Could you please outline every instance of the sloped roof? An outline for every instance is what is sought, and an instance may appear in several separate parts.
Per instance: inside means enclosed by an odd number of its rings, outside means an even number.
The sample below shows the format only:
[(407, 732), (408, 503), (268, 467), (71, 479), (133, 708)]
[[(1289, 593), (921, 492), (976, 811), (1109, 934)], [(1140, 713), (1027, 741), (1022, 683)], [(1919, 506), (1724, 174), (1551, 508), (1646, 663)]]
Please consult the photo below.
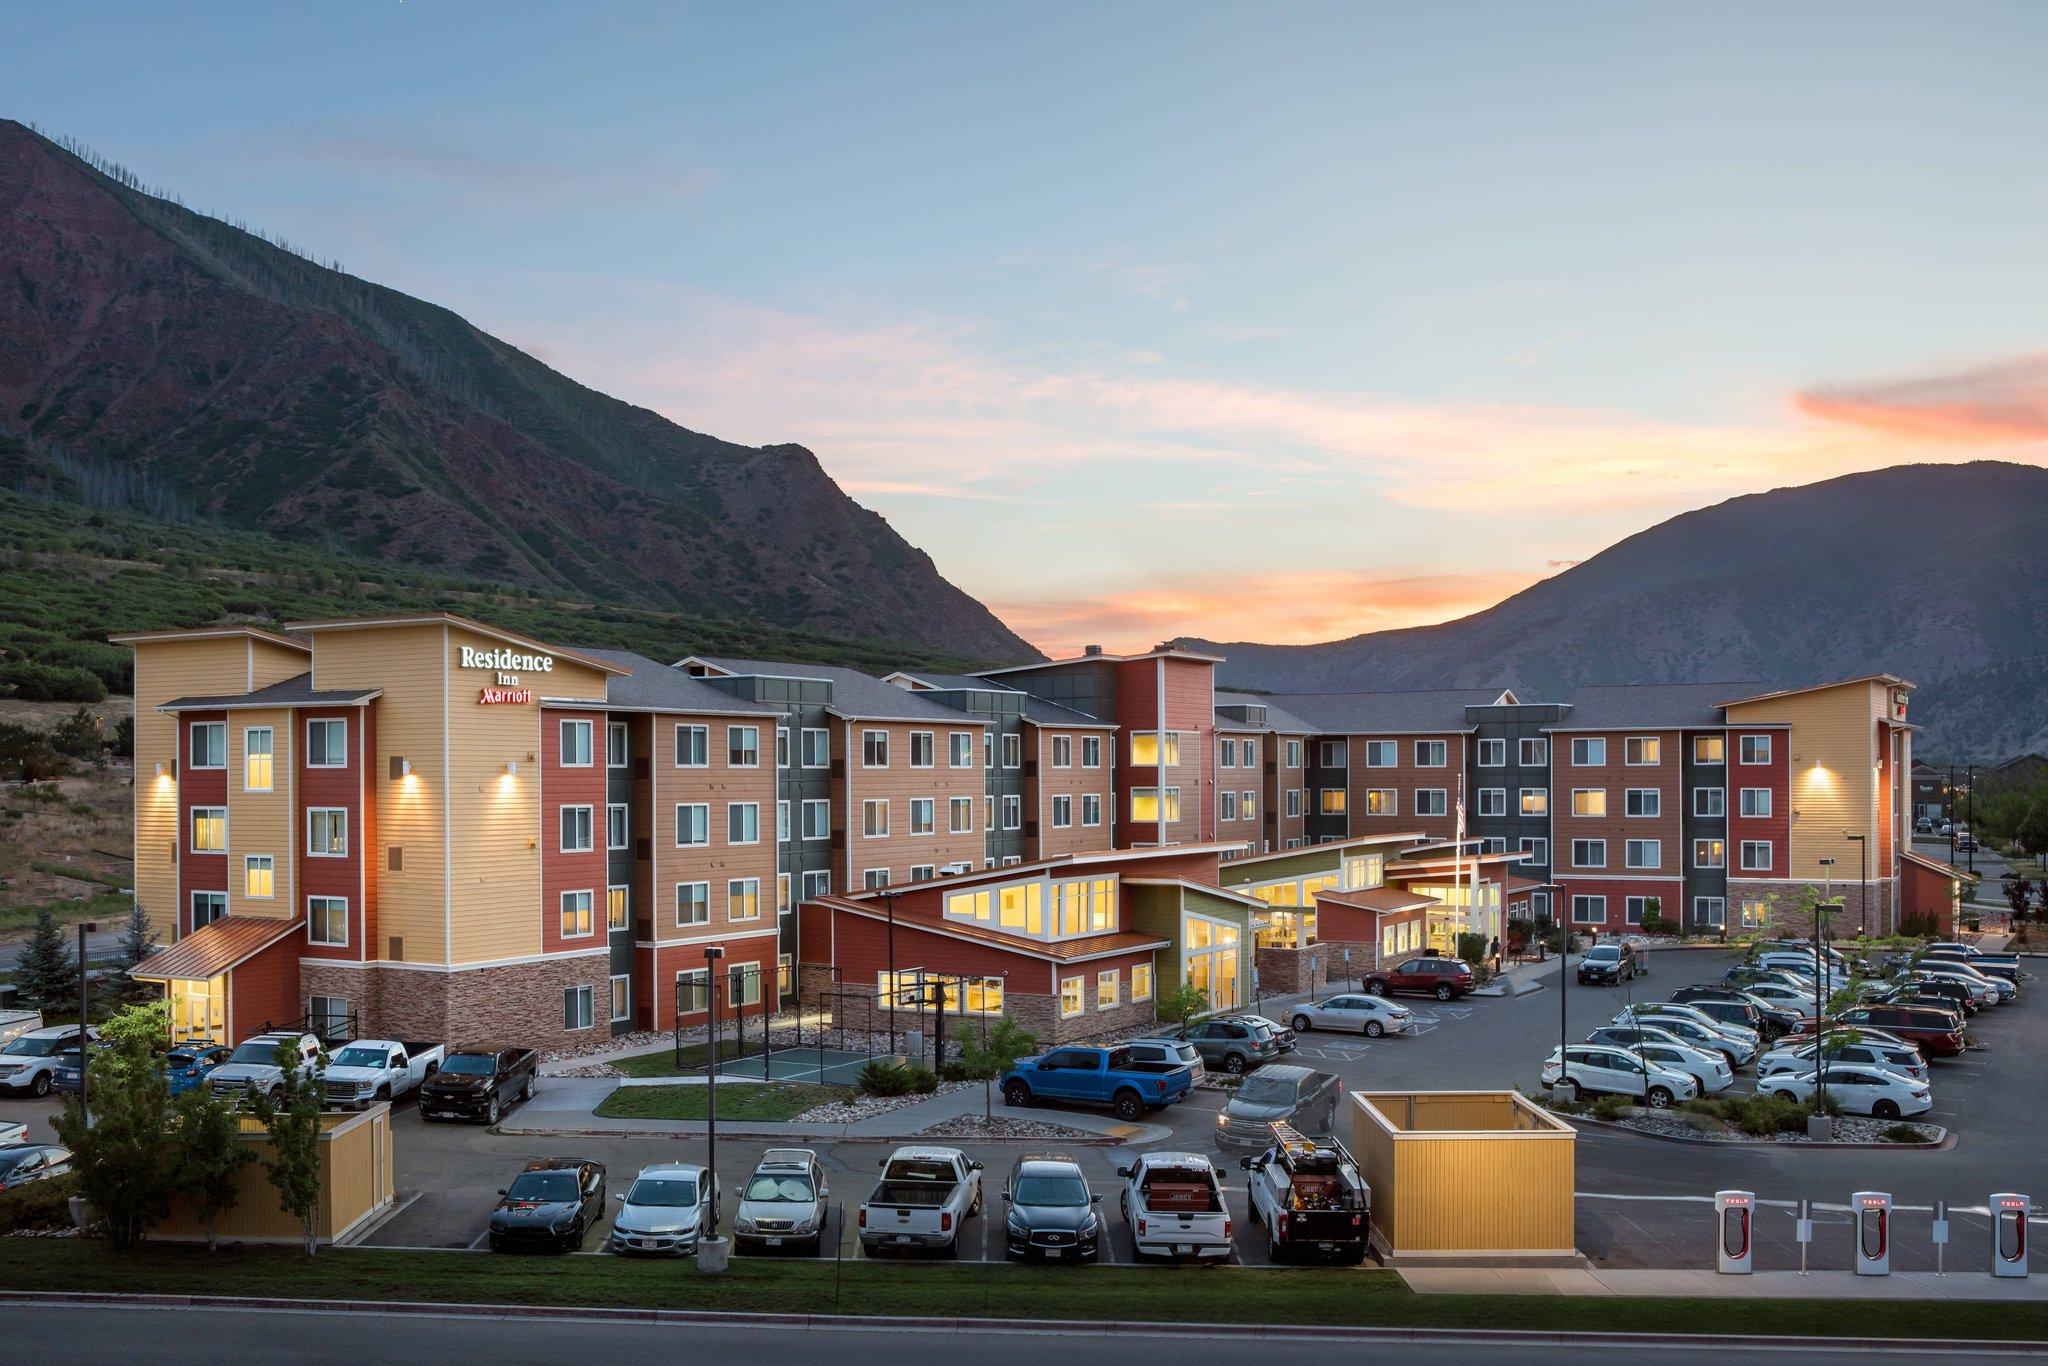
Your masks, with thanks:
[(606, 702), (616, 707), (716, 715), (782, 715), (781, 708), (744, 699), (713, 687), (679, 669), (664, 665), (644, 655), (624, 650), (579, 648), (578, 654), (630, 673), (608, 679)]
[(1308, 733), (1341, 734), (1457, 733), (1475, 728), (1465, 717), (1465, 707), (1492, 705), (1507, 691), (1501, 687), (1474, 688), (1387, 692), (1287, 693), (1252, 699), (1267, 704), (1270, 718), (1276, 706), (1304, 722)]
[(885, 682), (897, 677), (905, 678), (937, 690), (967, 690), (1012, 693), (1018, 691), (1008, 686), (975, 676), (936, 673), (919, 670), (903, 669), (884, 677)]
[[(1050, 942), (985, 926), (946, 919), (926, 912), (898, 912), (893, 919), (897, 928), (927, 932), (971, 942), (1033, 958), (1058, 963), (1168, 947), (1171, 941), (1133, 931), (1120, 931)], [(889, 919), (885, 911), (841, 897), (817, 898), (834, 910), (884, 922)]]
[(1551, 730), (1607, 730), (1635, 728), (1717, 727), (1725, 723), (1722, 709), (1731, 696), (1760, 685), (1753, 682), (1709, 682), (1705, 683), (1589, 685), (1575, 689), (1569, 697), (1570, 708), (1561, 720), (1544, 728)]
[(1103, 721), (1075, 709), (1027, 694), (1023, 706), (1023, 716), (1029, 722), (1042, 726), (1113, 730), (1118, 728), (1115, 723)]
[(825, 681), (832, 686), (832, 699), (826, 710), (848, 719), (922, 721), (985, 725), (984, 719), (932, 700), (929, 696), (901, 688), (857, 670), (841, 666), (807, 663), (784, 663), (695, 655), (688, 658), (730, 674)]
[(382, 689), (313, 690), (310, 672), (291, 677), (261, 689), (236, 694), (191, 696), (175, 699), (160, 705), (157, 710), (166, 711), (289, 706), (350, 706), (363, 704), (379, 696)]
[(1385, 887), (1340, 892), (1324, 891), (1316, 893), (1318, 903), (1326, 901), (1353, 908), (1380, 913), (1390, 913), (1431, 906), (1437, 904), (1435, 897)]
[[(1218, 690), (1215, 695), (1215, 703), (1219, 713), (1216, 719), (1217, 726), (1223, 729), (1250, 730), (1290, 734), (1314, 734), (1319, 729), (1295, 714), (1273, 696)], [(1227, 706), (1263, 706), (1266, 712), (1266, 720), (1264, 724), (1242, 721), (1220, 715), (1221, 709)]]
[(130, 971), (130, 977), (154, 980), (204, 980), (216, 977), (260, 953), (296, 932), (301, 922), (291, 918), (277, 919), (229, 915), (211, 922), (147, 958)]

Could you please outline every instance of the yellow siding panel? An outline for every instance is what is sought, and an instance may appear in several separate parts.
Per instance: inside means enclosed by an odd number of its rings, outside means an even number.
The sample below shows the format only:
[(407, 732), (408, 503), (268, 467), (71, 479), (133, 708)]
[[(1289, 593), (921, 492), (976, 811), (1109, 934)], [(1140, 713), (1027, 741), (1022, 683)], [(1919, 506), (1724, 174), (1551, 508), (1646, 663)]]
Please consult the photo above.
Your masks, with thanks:
[[(456, 845), (453, 896), (455, 935), (452, 962), (475, 962), (537, 954), (541, 948), (541, 747), (539, 703), (480, 705), (478, 695), (496, 679), (493, 671), (460, 669), (459, 647), (496, 648), (499, 642), (452, 627), (449, 632), (450, 798)], [(520, 686), (533, 688), (535, 695), (579, 696), (578, 684), (602, 697), (601, 676), (583, 669), (566, 670), (559, 661), (553, 674), (519, 676)], [(518, 773), (506, 771), (516, 761)]]
[(1863, 682), (1732, 706), (1727, 713), (1730, 724), (1757, 723), (1790, 724), (1788, 782), (1791, 809), (1789, 871), (1794, 880), (1820, 880), (1820, 858), (1834, 857), (1837, 877), (1855, 878), (1858, 846), (1844, 834), (1872, 832), (1876, 797), (1874, 762), (1875, 725), (1884, 713), (1885, 687)]
[(251, 637), (250, 643), (250, 690), (264, 688), (307, 672), (310, 666), (310, 655), (306, 650), (287, 647), (271, 641)]
[[(293, 813), (293, 726), (288, 708), (230, 710), (228, 724), (228, 788), (230, 856), (228, 875), (229, 914), (282, 919), (295, 919), (298, 905), (295, 890), (296, 850)], [(250, 791), (245, 787), (247, 731), (266, 726), (272, 730), (272, 785), (269, 791)], [(250, 855), (270, 855), (273, 866), (274, 895), (267, 899), (246, 896), (245, 858)]]
[[(320, 1148), (322, 1191), (314, 1226), (323, 1243), (345, 1234), (369, 1214), (393, 1201), (389, 1106), (378, 1106), (359, 1115), (325, 1115)], [(232, 1240), (294, 1242), (303, 1236), (297, 1219), (283, 1211), (259, 1160), (238, 1169), (235, 1204), (216, 1222), (219, 1236)], [(170, 1239), (199, 1239), (207, 1235), (204, 1227), (183, 1200), (175, 1200), (167, 1217), (150, 1228), (151, 1237)], [(270, 1155), (269, 1135), (253, 1120), (243, 1120), (242, 1142), (260, 1158)]]
[[(1372, 1192), (1372, 1221), (1378, 1236), (1394, 1255), (1425, 1253), (1545, 1253), (1567, 1251), (1574, 1246), (1575, 1132), (1523, 1107), (1505, 1094), (1466, 1093), (1352, 1094), (1350, 1148)], [(1471, 1128), (1432, 1131), (1428, 1125), (1459, 1125)]]

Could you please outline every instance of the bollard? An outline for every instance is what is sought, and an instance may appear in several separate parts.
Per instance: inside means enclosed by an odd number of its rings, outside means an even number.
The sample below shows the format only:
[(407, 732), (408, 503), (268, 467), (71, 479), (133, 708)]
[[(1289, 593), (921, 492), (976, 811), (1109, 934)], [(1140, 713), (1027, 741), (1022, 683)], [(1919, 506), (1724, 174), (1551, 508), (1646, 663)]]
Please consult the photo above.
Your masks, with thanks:
[(1717, 1249), (1717, 1271), (1721, 1274), (1747, 1275), (1753, 1272), (1753, 1250), (1752, 1225), (1756, 1197), (1751, 1191), (1723, 1190), (1715, 1194), (1715, 1206), (1719, 1233)]
[(1814, 1231), (1811, 1213), (1811, 1200), (1801, 1198), (1798, 1202), (1795, 1220), (1795, 1238), (1800, 1248), (1800, 1262), (1799, 1275), (1805, 1276), (1809, 1274), (1808, 1265), (1808, 1254)]
[(1865, 1276), (1889, 1275), (1890, 1271), (1889, 1223), (1892, 1199), (1887, 1192), (1861, 1191), (1850, 1197), (1855, 1238), (1854, 1274)]
[(697, 1244), (696, 1270), (699, 1275), (713, 1276), (723, 1274), (728, 1269), (731, 1245), (729, 1239), (721, 1236), (701, 1238)]
[(1934, 1205), (1931, 1232), (1931, 1239), (1936, 1251), (1937, 1261), (1936, 1276), (1945, 1276), (1945, 1250), (1949, 1240), (1949, 1231), (1948, 1209), (1945, 1201), (1937, 1200)]
[(2025, 1278), (2029, 1274), (2027, 1238), (2031, 1203), (2028, 1195), (2015, 1193), (2001, 1193), (1990, 1196), (1989, 1205), (1993, 1222), (1992, 1257), (1992, 1275), (2003, 1278)]

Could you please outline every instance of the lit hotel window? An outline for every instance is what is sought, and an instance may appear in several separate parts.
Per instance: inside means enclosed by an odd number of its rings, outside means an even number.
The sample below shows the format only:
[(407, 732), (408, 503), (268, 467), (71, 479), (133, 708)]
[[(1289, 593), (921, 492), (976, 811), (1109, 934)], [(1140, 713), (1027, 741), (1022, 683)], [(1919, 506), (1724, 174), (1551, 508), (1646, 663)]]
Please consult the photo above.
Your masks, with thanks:
[(1180, 821), (1180, 789), (1166, 788), (1162, 799), (1161, 790), (1156, 788), (1139, 788), (1133, 790), (1131, 800), (1131, 819), (1136, 822)]
[(1180, 762), (1180, 735), (1175, 732), (1168, 732), (1163, 736), (1153, 732), (1139, 732), (1131, 735), (1131, 764), (1136, 767), (1158, 767), (1160, 763), (1161, 742), (1163, 737), (1166, 766), (1178, 766)]

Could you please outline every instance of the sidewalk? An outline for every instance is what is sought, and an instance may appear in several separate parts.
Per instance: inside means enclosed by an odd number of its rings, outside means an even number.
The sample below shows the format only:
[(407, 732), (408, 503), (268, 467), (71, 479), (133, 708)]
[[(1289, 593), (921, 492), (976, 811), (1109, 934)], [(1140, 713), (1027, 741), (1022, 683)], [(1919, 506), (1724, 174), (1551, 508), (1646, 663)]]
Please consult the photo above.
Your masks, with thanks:
[(1888, 1276), (1859, 1276), (1847, 1271), (1815, 1271), (1805, 1276), (1793, 1271), (1758, 1272), (1750, 1275), (1724, 1275), (1708, 1270), (1619, 1269), (1402, 1268), (1398, 1273), (1416, 1293), (1542, 1295), (1591, 1297), (1618, 1296), (1910, 1300), (1973, 1300), (2048, 1301), (2048, 1278), (1998, 1279), (1979, 1269), (1939, 1275), (1925, 1272), (1898, 1272)]

